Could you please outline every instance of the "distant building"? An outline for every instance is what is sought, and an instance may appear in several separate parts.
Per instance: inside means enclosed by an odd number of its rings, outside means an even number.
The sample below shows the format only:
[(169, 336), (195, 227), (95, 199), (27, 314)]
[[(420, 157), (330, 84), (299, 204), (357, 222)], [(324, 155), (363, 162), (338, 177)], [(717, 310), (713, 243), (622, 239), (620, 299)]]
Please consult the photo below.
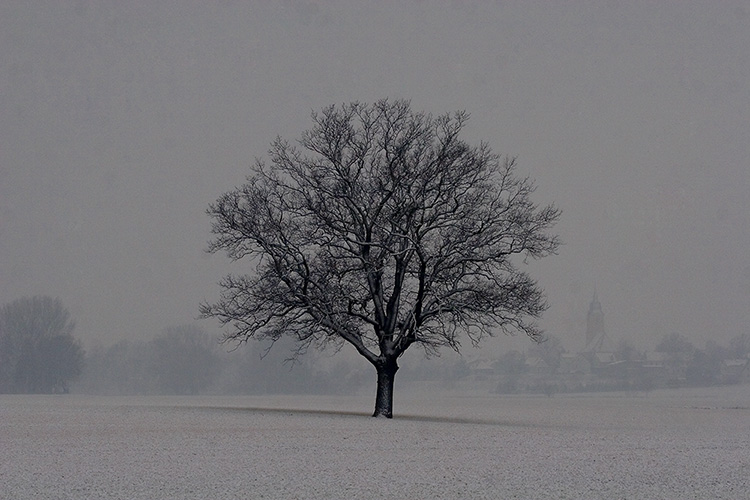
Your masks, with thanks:
[(647, 352), (644, 360), (642, 364), (642, 371), (656, 381), (658, 386), (666, 385), (668, 387), (678, 387), (686, 384), (688, 366), (693, 356), (692, 352), (679, 352)]
[(475, 380), (484, 380), (493, 377), (495, 374), (495, 368), (493, 360), (485, 358), (478, 358), (468, 363), (469, 369)]
[[(614, 346), (612, 342), (606, 334), (604, 326), (604, 316), (601, 305), (595, 292), (587, 315), (586, 342), (583, 352), (595, 354), (597, 358), (606, 358), (614, 352)], [(600, 354), (605, 354), (605, 356), (600, 356)]]
[(560, 364), (558, 368), (558, 373), (563, 374), (589, 374), (591, 371), (591, 365), (588, 357), (580, 353), (562, 353), (560, 360)]
[[(663, 352), (659, 351), (640, 353), (633, 348), (617, 350), (605, 330), (604, 312), (595, 292), (588, 308), (585, 335), (585, 348), (577, 353), (568, 353), (556, 345), (554, 350), (535, 349), (528, 351), (521, 368), (495, 370), (495, 375), (499, 380), (496, 391), (500, 393), (526, 392), (552, 394), (558, 391), (572, 392), (626, 390), (647, 391), (657, 388), (674, 388), (706, 383), (707, 378), (703, 375), (709, 365), (698, 363), (694, 349)], [(739, 384), (750, 383), (750, 355), (737, 359), (723, 359), (720, 366), (712, 369), (710, 383)], [(490, 364), (484, 363), (473, 367), (477, 373), (489, 370)]]
[(742, 359), (731, 359), (723, 360), (720, 367), (720, 381), (725, 384), (729, 384), (746, 383), (750, 382), (750, 358), (746, 358)]

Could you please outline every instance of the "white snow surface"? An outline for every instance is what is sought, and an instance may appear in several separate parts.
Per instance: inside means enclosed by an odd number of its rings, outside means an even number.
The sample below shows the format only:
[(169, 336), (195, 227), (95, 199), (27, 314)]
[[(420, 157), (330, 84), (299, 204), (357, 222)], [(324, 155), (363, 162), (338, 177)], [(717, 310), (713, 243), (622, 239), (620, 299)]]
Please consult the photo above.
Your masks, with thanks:
[(434, 392), (426, 389), (397, 392), (394, 420), (369, 418), (372, 397), (271, 396), (267, 397), (109, 397), (76, 395), (56, 396), (0, 395), (0, 499), (397, 499), (644, 499), (750, 499), (750, 386), (729, 389), (657, 391), (647, 394), (560, 395), (544, 397)]

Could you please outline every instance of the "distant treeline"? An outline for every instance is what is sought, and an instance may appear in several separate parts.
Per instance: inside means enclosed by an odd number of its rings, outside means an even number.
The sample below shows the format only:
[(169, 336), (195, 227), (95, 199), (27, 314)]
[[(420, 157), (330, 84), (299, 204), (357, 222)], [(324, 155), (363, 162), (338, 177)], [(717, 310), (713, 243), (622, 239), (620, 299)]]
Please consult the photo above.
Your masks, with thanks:
[(79, 341), (72, 337), (75, 325), (71, 319), (68, 311), (59, 299), (43, 296), (35, 296), (18, 299), (3, 306), (0, 310), (0, 393), (61, 393), (68, 392), (71, 382), (81, 374), (84, 363), (84, 351)]
[[(254, 341), (239, 345), (221, 343), (216, 335), (209, 334), (197, 324), (170, 327), (146, 341), (123, 340), (111, 346), (94, 346), (87, 354), (73, 334), (75, 326), (61, 300), (43, 296), (18, 299), (0, 308), (0, 393), (61, 393), (70, 392), (119, 395), (161, 394), (273, 394), (286, 393), (349, 394), (369, 387), (375, 375), (370, 366), (340, 353), (313, 350), (293, 360), (296, 344), (285, 337), (273, 344)], [(497, 392), (579, 391), (715, 385), (750, 381), (750, 334), (739, 334), (725, 346), (709, 339), (703, 348), (698, 348), (682, 336), (675, 333), (663, 336), (653, 352), (642, 351), (624, 340), (608, 353), (569, 353), (559, 338), (552, 336), (540, 344), (530, 343), (524, 353), (513, 349), (494, 359), (476, 359), (470, 362), (461, 356), (448, 361), (413, 359), (399, 371), (399, 384), (414, 381), (438, 381), (446, 388), (461, 380), (494, 384)]]
[[(0, 308), (0, 393), (64, 393), (71, 392), (116, 395), (167, 394), (349, 394), (370, 386), (376, 374), (371, 367), (334, 350), (322, 351), (313, 350), (293, 360), (296, 346), (291, 339), (283, 338), (273, 344), (254, 341), (240, 345), (221, 343), (217, 335), (208, 333), (197, 324), (169, 327), (147, 341), (122, 340), (110, 346), (96, 345), (85, 352), (80, 341), (73, 336), (75, 324), (60, 299), (43, 296), (18, 298)], [(437, 363), (413, 363), (401, 370), (401, 381), (418, 380), (440, 380), (447, 384), (470, 373), (463, 359), (453, 364)]]
[(196, 324), (168, 328), (151, 340), (142, 342), (124, 340), (108, 347), (95, 347), (87, 356), (82, 376), (75, 386), (75, 392), (118, 395), (141, 394), (268, 394), (291, 393), (345, 393), (357, 390), (370, 374), (342, 359), (331, 363), (316, 363), (310, 358), (291, 360), (293, 346), (282, 340), (272, 346), (255, 342), (238, 346), (220, 343), (215, 335), (210, 335)]

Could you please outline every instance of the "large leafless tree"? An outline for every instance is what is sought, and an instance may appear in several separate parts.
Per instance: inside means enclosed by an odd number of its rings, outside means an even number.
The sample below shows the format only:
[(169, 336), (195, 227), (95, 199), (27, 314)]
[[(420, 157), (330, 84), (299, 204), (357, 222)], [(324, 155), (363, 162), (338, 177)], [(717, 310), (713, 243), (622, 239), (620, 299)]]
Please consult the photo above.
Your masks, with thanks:
[(296, 336), (301, 353), (310, 346), (351, 344), (377, 370), (377, 389), (374, 416), (392, 416), (394, 378), (399, 357), (414, 344), (432, 353), (445, 346), (458, 351), (463, 337), (475, 344), (499, 332), (522, 331), (537, 340), (541, 334), (534, 321), (547, 308), (543, 292), (521, 266), (530, 258), (540, 258), (555, 252), (560, 242), (549, 231), (561, 214), (553, 205), (539, 207), (531, 200), (535, 183), (516, 174), (514, 160), (499, 157), (485, 142), (473, 147), (459, 137), (469, 116), (464, 111), (435, 117), (412, 110), (408, 101), (383, 100), (371, 105), (356, 103), (328, 107), (312, 116), (313, 125), (295, 145), (277, 137), (269, 151), (269, 162), (257, 160), (245, 184), (227, 193), (208, 208), (215, 237), (209, 244), (209, 252), (225, 251), (231, 259), (248, 261), (248, 274), (226, 276), (221, 283), (222, 293), (217, 303), (202, 305), (203, 317), (215, 317), (229, 327), (225, 338), (241, 342), (253, 338), (277, 339), (284, 335)]

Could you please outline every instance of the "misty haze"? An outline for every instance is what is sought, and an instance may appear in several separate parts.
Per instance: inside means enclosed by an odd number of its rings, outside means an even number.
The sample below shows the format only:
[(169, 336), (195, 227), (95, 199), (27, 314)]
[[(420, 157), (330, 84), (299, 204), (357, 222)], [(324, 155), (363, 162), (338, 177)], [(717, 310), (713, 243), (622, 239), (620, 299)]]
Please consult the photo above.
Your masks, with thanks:
[(72, 1), (0, 4), (0, 443), (0, 498), (746, 498), (750, 483), (750, 53), (750, 6), (739, 0), (674, 4), (605, 2), (380, 2), (286, 2), (115, 4)]

